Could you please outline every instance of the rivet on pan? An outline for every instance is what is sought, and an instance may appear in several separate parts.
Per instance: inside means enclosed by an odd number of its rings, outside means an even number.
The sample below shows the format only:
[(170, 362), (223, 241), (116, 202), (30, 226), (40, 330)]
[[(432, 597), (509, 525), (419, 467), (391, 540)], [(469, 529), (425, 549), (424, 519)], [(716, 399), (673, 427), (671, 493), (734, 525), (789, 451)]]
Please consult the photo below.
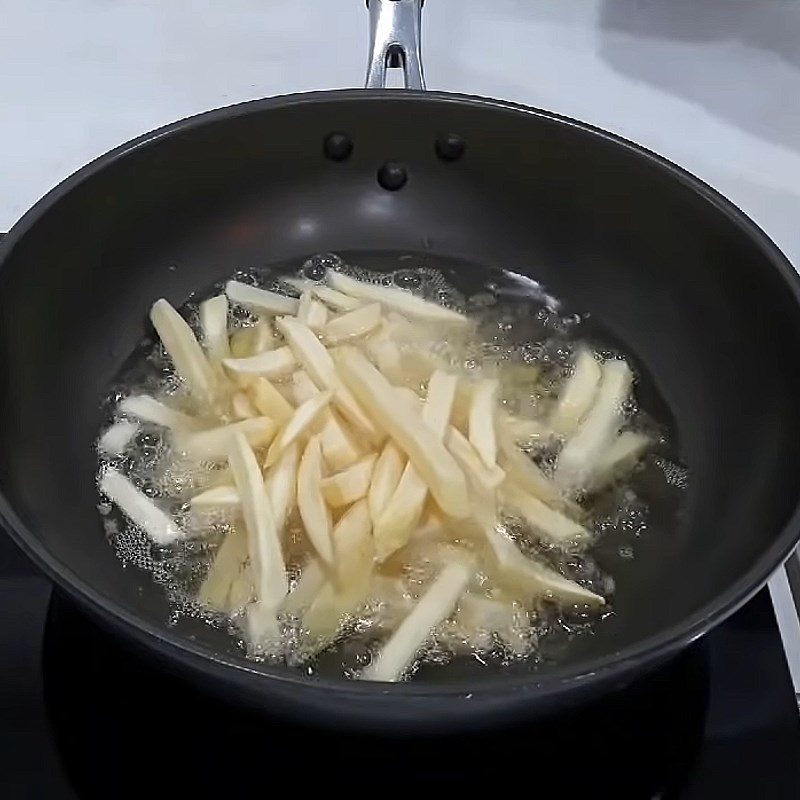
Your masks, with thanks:
[(377, 173), (377, 179), (380, 186), (385, 189), (391, 191), (396, 191), (403, 187), (407, 181), (408, 177), (406, 168), (401, 164), (389, 161), (383, 164), (379, 169)]
[(332, 132), (325, 139), (323, 147), (326, 157), (335, 161), (343, 161), (351, 156), (353, 149), (353, 141), (347, 134), (339, 132)]
[(435, 142), (435, 152), (440, 159), (447, 161), (455, 161), (459, 159), (463, 156), (465, 149), (465, 141), (461, 136), (451, 133), (447, 133), (438, 136)]

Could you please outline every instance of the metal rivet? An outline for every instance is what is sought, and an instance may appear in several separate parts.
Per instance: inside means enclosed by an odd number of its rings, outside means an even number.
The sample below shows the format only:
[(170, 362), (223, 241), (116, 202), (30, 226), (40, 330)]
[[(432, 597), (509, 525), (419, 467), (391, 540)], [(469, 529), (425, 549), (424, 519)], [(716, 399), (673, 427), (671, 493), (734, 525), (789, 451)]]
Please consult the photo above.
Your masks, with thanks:
[(464, 139), (459, 135), (452, 133), (439, 135), (435, 142), (435, 150), (438, 157), (443, 160), (448, 161), (456, 161), (462, 157), (466, 147)]
[(403, 187), (407, 181), (408, 177), (406, 168), (403, 165), (396, 162), (387, 162), (379, 168), (377, 175), (377, 179), (380, 186), (385, 189), (391, 191), (396, 191)]
[(351, 138), (346, 134), (339, 132), (333, 132), (325, 138), (323, 149), (327, 158), (336, 161), (343, 161), (351, 156), (353, 149), (353, 143)]

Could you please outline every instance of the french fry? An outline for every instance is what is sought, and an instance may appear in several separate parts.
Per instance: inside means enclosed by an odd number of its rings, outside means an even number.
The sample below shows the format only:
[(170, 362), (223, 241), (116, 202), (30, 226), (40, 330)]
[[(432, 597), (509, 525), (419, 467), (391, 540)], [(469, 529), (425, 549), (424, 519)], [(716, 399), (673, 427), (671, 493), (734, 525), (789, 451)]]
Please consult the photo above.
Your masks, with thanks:
[(366, 497), (370, 484), (377, 455), (370, 454), (343, 471), (334, 474), (322, 480), (321, 486), (323, 495), (328, 505), (332, 508), (337, 508), (345, 506)]
[(360, 459), (363, 453), (335, 410), (328, 408), (324, 413), (324, 420), (320, 432), (320, 442), (324, 460), (330, 470), (334, 472), (342, 471)]
[(292, 416), (295, 410), (292, 406), (267, 378), (260, 377), (255, 379), (247, 388), (251, 400), (259, 414), (270, 418), (280, 425), (285, 424)]
[(201, 402), (212, 404), (216, 393), (216, 380), (212, 369), (190, 326), (170, 304), (166, 299), (159, 299), (151, 308), (150, 319), (167, 352), (172, 360), (176, 370), (186, 383), (189, 392)]
[(320, 284), (315, 284), (312, 289), (313, 293), (324, 303), (335, 311), (342, 312), (352, 311), (362, 305), (362, 301), (337, 291), (327, 286)]
[(108, 455), (121, 455), (125, 450), (130, 442), (140, 430), (140, 425), (126, 420), (119, 420), (112, 425), (103, 433), (98, 442), (98, 449), (102, 452)]
[(467, 318), (461, 314), (418, 297), (404, 290), (359, 281), (329, 269), (326, 275), (326, 282), (330, 287), (347, 295), (363, 300), (380, 303), (387, 307), (417, 319), (448, 324), (463, 325), (467, 324)]
[(292, 394), (297, 406), (320, 394), (320, 390), (309, 376), (306, 371), (301, 369), (296, 371), (292, 375)]
[(377, 443), (382, 438), (379, 430), (373, 421), (365, 414), (352, 394), (342, 383), (338, 375), (331, 356), (313, 332), (306, 326), (291, 317), (278, 318), (277, 324), (296, 356), (318, 388), (334, 391), (334, 401), (341, 413), (369, 439)]
[[(408, 462), (397, 487), (376, 524), (374, 534), (377, 559), (383, 560), (408, 542), (412, 532), (418, 525), (426, 499), (428, 487), (413, 465)], [(422, 413), (422, 421), (430, 430), (440, 443), (447, 428), (454, 399), (457, 381), (456, 376), (437, 370), (430, 379), (427, 398)]]
[(445, 444), (449, 451), (454, 457), (466, 476), (472, 481), (491, 494), (502, 483), (506, 476), (505, 471), (496, 465), (492, 468), (488, 469), (469, 441), (457, 428), (450, 426), (445, 435)]
[(286, 613), (296, 615), (308, 607), (327, 581), (327, 575), (318, 559), (311, 557), (303, 567), (302, 571), (294, 587), (284, 600), (282, 607)]
[(116, 504), (131, 521), (145, 532), (154, 543), (161, 546), (168, 545), (184, 537), (184, 533), (177, 524), (148, 497), (138, 489), (116, 469), (108, 468), (103, 475), (99, 484), (100, 491)]
[(296, 504), (297, 476), (300, 457), (300, 450), (299, 443), (295, 441), (284, 448), (276, 463), (269, 468), (265, 480), (265, 488), (271, 504), (277, 529), (282, 532), (290, 515)]
[(626, 431), (619, 434), (600, 460), (592, 480), (591, 489), (596, 492), (604, 488), (622, 474), (634, 467), (651, 443), (650, 436), (632, 431)]
[(276, 424), (267, 417), (257, 417), (202, 431), (175, 436), (175, 443), (178, 450), (185, 452), (194, 457), (212, 460), (226, 460), (233, 440), (237, 434), (242, 434), (250, 446), (256, 447), (264, 447), (272, 441), (276, 431)]
[(394, 682), (398, 681), (411, 664), (435, 627), (452, 613), (465, 590), (472, 576), (471, 570), (462, 563), (454, 562), (446, 565), (409, 614), (379, 651), (371, 663), (362, 671), (360, 678), (366, 680)]
[(265, 465), (267, 468), (277, 461), (283, 450), (295, 441), (309, 429), (331, 400), (332, 394), (329, 390), (318, 394), (298, 406), (293, 415), (273, 441), (266, 458)]
[(288, 592), (288, 583), (279, 536), (269, 499), (264, 489), (263, 479), (255, 454), (243, 434), (237, 432), (233, 437), (229, 455), (229, 464), (240, 497), (247, 535), (248, 552), (254, 575), (258, 600), (274, 612), (281, 603)]
[(623, 404), (628, 397), (632, 383), (632, 372), (624, 360), (611, 360), (602, 365), (602, 378), (594, 403), (572, 438), (568, 440), (558, 457), (554, 477), (555, 482), (566, 490), (576, 490), (589, 484), (603, 454), (613, 442), (623, 421)]
[(374, 559), (374, 546), (371, 534), (372, 526), (366, 499), (361, 499), (353, 504), (341, 517), (334, 528), (332, 536), (334, 548), (335, 566), (334, 578), (339, 591), (363, 583), (365, 595), (371, 578)]
[(240, 498), (239, 493), (235, 486), (231, 485), (220, 485), (205, 490), (194, 496), (190, 501), (193, 508), (234, 508), (240, 506)]
[(231, 400), (231, 406), (234, 417), (240, 420), (249, 419), (260, 415), (249, 398), (247, 393), (241, 391), (234, 394)]
[(495, 428), (495, 411), (498, 382), (492, 379), (483, 379), (473, 388), (469, 417), (469, 433), (468, 438), (486, 467), (490, 469), (496, 465), (497, 448)]
[(203, 603), (220, 612), (229, 612), (231, 608), (229, 601), (230, 590), (233, 583), (240, 575), (247, 557), (247, 538), (245, 534), (236, 531), (232, 531), (226, 535), (217, 551), (213, 562), (199, 589), (198, 598)]
[(551, 422), (552, 429), (560, 436), (570, 436), (577, 428), (594, 401), (601, 378), (601, 369), (600, 365), (591, 352), (585, 348), (580, 348), (576, 355), (572, 374), (566, 382), (552, 415)]
[(229, 338), (229, 357), (240, 359), (256, 356), (266, 351), (275, 349), (278, 340), (270, 322), (266, 319), (260, 319), (255, 325), (234, 331)]
[(337, 366), (347, 386), (373, 418), (381, 420), (381, 424), (398, 445), (408, 456), (412, 464), (428, 486), (440, 507), (450, 516), (462, 519), (468, 512), (468, 498), (465, 478), (458, 465), (439, 439), (422, 421), (421, 415), (415, 413), (409, 408), (397, 403), (395, 390), (362, 353), (350, 347), (342, 348)]
[(227, 282), (225, 292), (230, 300), (247, 308), (253, 309), (259, 312), (275, 315), (280, 314), (296, 314), (299, 306), (299, 301), (292, 298), (232, 280)]
[(321, 331), (326, 325), (328, 317), (328, 313), (326, 307), (316, 299), (310, 290), (306, 290), (301, 294), (297, 314), (297, 319), (316, 332)]
[(209, 299), (201, 303), (199, 307), (199, 315), (203, 344), (209, 357), (217, 361), (230, 355), (227, 327), (228, 307), (227, 297), (223, 294)]
[(564, 494), (560, 487), (547, 477), (528, 455), (521, 451), (505, 432), (501, 432), (499, 439), (501, 454), (501, 464), (507, 475), (512, 479), (524, 490), (550, 506), (554, 508), (570, 508), (573, 514), (578, 511)]
[(384, 446), (375, 464), (368, 492), (368, 504), (371, 518), (375, 526), (397, 487), (403, 471), (405, 460), (403, 455), (397, 446), (390, 439)]
[(203, 426), (202, 421), (170, 407), (148, 395), (131, 395), (120, 401), (119, 410), (125, 415), (171, 429), (187, 431), (200, 430)]
[(318, 436), (312, 436), (305, 448), (299, 466), (297, 480), (297, 504), (307, 536), (320, 558), (329, 565), (333, 562), (333, 548), (331, 540), (331, 531), (332, 523), (331, 514), (322, 494), (322, 455)]
[(540, 598), (557, 600), (565, 603), (577, 605), (601, 606), (605, 604), (604, 598), (525, 556), (512, 541), (491, 526), (486, 526), (484, 530), (496, 568), (498, 581), (509, 590), (511, 594), (525, 600)]
[(500, 488), (500, 500), (502, 505), (523, 518), (526, 523), (545, 539), (557, 544), (585, 542), (590, 538), (590, 533), (582, 526), (557, 511), (552, 509), (536, 497), (528, 493), (512, 480), (506, 480)]
[(334, 345), (350, 339), (362, 336), (376, 328), (381, 319), (381, 306), (377, 303), (365, 305), (337, 317), (326, 324), (322, 331), (323, 337), (328, 345)]
[(292, 350), (285, 346), (274, 350), (268, 350), (256, 355), (245, 358), (231, 358), (223, 359), (222, 364), (229, 373), (237, 377), (246, 378), (253, 378), (260, 377), (273, 378), (288, 375), (296, 368), (296, 361)]

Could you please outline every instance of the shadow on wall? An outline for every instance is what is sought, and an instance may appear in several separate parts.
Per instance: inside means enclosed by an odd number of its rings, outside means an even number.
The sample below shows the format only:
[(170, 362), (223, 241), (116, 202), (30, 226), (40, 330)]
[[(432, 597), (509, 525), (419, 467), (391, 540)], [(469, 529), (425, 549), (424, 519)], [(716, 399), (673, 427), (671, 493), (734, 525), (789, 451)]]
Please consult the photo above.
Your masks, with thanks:
[(609, 0), (601, 0), (599, 20), (599, 55), (616, 71), (698, 104), (710, 112), (763, 139), (800, 150), (800, 2), (795, 0)]

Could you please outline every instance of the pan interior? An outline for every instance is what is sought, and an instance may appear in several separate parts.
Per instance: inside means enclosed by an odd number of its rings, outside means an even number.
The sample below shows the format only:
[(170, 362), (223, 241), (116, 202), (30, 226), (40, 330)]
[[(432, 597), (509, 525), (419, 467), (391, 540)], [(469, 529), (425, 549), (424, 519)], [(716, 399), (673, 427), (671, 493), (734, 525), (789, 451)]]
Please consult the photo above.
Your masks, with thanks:
[[(101, 402), (111, 381), (146, 329), (146, 311), (157, 296), (181, 305), (197, 287), (208, 286), (240, 268), (301, 259), (314, 251), (417, 253), (465, 272), (500, 266), (531, 276), (576, 310), (587, 311), (647, 377), (644, 404), (656, 403), (674, 423), (674, 441), (691, 477), (682, 510), (665, 509), (663, 525), (638, 541), (635, 559), (615, 564), (618, 612), (588, 636), (579, 637), (544, 671), (583, 668), (666, 630), (679, 633), (687, 618), (710, 610), (775, 546), (797, 503), (800, 429), (798, 414), (800, 320), (794, 283), (783, 276), (781, 259), (734, 213), (661, 165), (596, 132), (542, 115), (447, 97), (345, 94), (256, 104), (203, 117), (116, 155), (46, 203), (13, 236), (0, 267), (0, 406), (0, 490), (57, 565), (64, 565), (109, 601), (163, 630), (170, 610), (148, 575), (122, 567), (103, 537), (96, 507), (94, 439), (103, 420)], [(226, 635), (196, 622), (165, 634), (242, 660)], [(325, 158), (322, 142), (331, 131), (346, 131), (354, 141), (352, 157), (339, 163)], [(465, 137), (465, 156), (453, 163), (436, 157), (435, 137), (448, 130)], [(387, 159), (405, 164), (409, 180), (399, 192), (382, 189), (375, 175)], [(448, 682), (473, 668), (456, 664), (422, 673), (417, 680)]]

